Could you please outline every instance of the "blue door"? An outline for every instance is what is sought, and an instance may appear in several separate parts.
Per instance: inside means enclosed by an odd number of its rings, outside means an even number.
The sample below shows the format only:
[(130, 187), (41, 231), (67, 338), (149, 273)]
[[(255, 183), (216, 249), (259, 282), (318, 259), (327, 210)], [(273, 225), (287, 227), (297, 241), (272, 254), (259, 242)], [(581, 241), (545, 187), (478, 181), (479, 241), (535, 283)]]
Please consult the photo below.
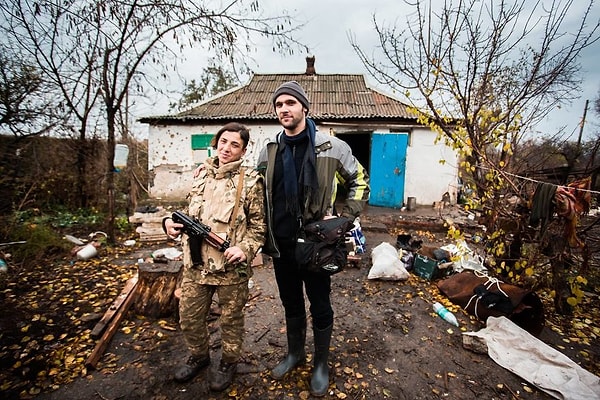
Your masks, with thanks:
[(369, 204), (375, 206), (398, 208), (402, 207), (404, 200), (404, 187), (406, 160), (406, 152), (408, 141), (408, 134), (404, 133), (373, 133), (371, 137), (370, 173), (370, 182), (371, 190)]

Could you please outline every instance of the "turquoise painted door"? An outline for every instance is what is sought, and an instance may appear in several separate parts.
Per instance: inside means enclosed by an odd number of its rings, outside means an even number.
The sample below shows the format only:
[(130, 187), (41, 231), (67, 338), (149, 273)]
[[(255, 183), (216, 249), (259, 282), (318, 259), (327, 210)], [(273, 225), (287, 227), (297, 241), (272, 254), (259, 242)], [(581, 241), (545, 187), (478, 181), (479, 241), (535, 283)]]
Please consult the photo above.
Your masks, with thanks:
[(402, 133), (373, 133), (371, 136), (370, 175), (370, 180), (371, 190), (369, 204), (375, 206), (398, 208), (402, 207), (404, 200), (404, 189), (406, 158), (406, 152), (408, 141), (408, 134)]

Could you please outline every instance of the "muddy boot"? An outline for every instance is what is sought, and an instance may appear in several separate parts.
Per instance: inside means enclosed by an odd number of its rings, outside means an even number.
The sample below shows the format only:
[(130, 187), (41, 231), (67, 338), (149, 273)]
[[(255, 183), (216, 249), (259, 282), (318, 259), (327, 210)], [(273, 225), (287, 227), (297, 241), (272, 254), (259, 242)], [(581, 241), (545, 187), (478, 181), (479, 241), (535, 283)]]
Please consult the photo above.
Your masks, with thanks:
[(290, 371), (298, 365), (303, 364), (306, 360), (305, 344), (306, 332), (306, 317), (302, 317), (298, 318), (294, 318), (286, 319), (287, 330), (288, 352), (285, 358), (276, 366), (271, 371), (271, 375), (273, 379), (280, 380)]
[(216, 391), (222, 391), (229, 387), (232, 383), (237, 367), (237, 363), (228, 363), (221, 361), (217, 370), (211, 373), (209, 380), (209, 386), (211, 390)]
[(315, 328), (313, 329), (314, 337), (315, 350), (313, 371), (310, 386), (310, 393), (314, 396), (319, 397), (324, 396), (327, 392), (329, 384), (329, 370), (328, 363), (329, 349), (332, 331), (332, 324), (330, 326), (322, 330)]
[(202, 369), (210, 364), (210, 360), (209, 356), (200, 357), (194, 356), (190, 356), (186, 362), (186, 363), (182, 365), (175, 371), (174, 378), (177, 382), (185, 382), (191, 379), (197, 375)]

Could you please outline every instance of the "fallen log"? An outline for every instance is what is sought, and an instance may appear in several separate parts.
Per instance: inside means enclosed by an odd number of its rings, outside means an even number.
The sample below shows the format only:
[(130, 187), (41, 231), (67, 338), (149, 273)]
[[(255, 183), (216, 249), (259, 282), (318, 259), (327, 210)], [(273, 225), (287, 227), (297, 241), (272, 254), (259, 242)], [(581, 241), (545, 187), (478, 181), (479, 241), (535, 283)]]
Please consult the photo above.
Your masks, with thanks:
[(90, 334), (91, 338), (97, 339), (104, 331), (106, 327), (111, 320), (122, 305), (129, 295), (133, 288), (135, 288), (138, 281), (138, 274), (136, 274), (127, 281), (125, 286), (117, 298), (113, 302), (105, 313), (102, 318), (94, 327)]
[(135, 299), (136, 295), (137, 279), (136, 279), (134, 284), (126, 298), (114, 316), (110, 321), (107, 328), (97, 343), (94, 349), (86, 361), (85, 366), (89, 369), (95, 369), (98, 361), (101, 357), (125, 315)]

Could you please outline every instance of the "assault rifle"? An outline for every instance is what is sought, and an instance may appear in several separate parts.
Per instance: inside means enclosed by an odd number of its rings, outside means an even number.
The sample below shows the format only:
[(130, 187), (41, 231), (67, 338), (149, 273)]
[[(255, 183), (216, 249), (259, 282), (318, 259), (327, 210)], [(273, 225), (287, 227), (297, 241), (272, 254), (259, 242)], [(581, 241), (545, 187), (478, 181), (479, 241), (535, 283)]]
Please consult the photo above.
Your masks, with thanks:
[(200, 243), (205, 239), (207, 243), (221, 251), (225, 251), (229, 246), (229, 241), (221, 238), (215, 233), (210, 231), (210, 226), (206, 225), (194, 218), (189, 217), (180, 211), (175, 211), (172, 216), (173, 221), (183, 225), (182, 231), (188, 235), (192, 240), (189, 244), (195, 243), (193, 247), (197, 247), (199, 251), (200, 247)]

